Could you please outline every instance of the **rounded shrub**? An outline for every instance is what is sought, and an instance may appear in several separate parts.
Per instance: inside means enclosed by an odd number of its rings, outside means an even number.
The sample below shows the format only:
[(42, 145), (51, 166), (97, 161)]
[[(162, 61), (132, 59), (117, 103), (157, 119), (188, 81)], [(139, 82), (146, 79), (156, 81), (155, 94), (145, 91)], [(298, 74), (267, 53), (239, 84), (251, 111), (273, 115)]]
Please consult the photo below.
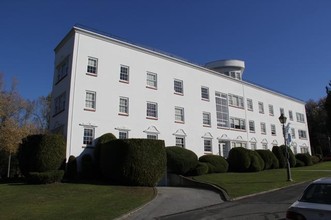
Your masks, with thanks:
[(92, 156), (89, 154), (84, 154), (82, 157), (81, 162), (81, 166), (82, 170), (81, 174), (83, 179), (93, 179), (94, 177), (94, 165)]
[(250, 156), (249, 155), (248, 150), (242, 147), (235, 147), (230, 150), (229, 153), (227, 160), (227, 161), (229, 165), (229, 169), (230, 171), (239, 172), (245, 172), (249, 169), (251, 162)]
[(271, 169), (277, 169), (279, 167), (279, 163), (275, 155), (269, 150), (255, 150), (261, 157), (263, 159), (264, 163), (264, 170)]
[(204, 162), (208, 164), (209, 169), (208, 172), (211, 173), (224, 173), (228, 171), (228, 166), (229, 166), (227, 161), (221, 156), (217, 155), (204, 155), (199, 158), (200, 163), (201, 162)]
[(94, 150), (94, 156), (97, 164), (99, 163), (100, 153), (100, 151), (101, 145), (113, 140), (116, 140), (117, 139), (116, 136), (111, 133), (106, 133), (102, 135), (98, 138), (97, 137), (96, 144)]
[(313, 163), (310, 155), (306, 153), (298, 153), (300, 154), (296, 154), (295, 157), (296, 159), (301, 161), (303, 162), (305, 166), (309, 166), (313, 165)]
[(65, 158), (65, 154), (66, 146), (65, 141), (62, 135), (56, 134), (45, 134), (41, 135), (31, 135), (23, 139), (18, 152), (19, 165), (22, 172), (26, 177), (30, 172), (44, 172), (52, 170), (58, 170), (62, 165)]
[(296, 167), (301, 167), (305, 166), (305, 163), (302, 161), (298, 159), (297, 159), (295, 168)]
[(321, 160), (318, 156), (313, 155), (315, 156), (311, 156), (311, 159), (313, 164), (316, 164), (322, 161)]
[(198, 176), (207, 174), (209, 171), (209, 167), (208, 165), (210, 164), (203, 162), (198, 162), (198, 164), (193, 175), (197, 175)]
[(285, 168), (286, 166), (286, 159), (283, 153), (283, 152), (280, 147), (276, 146), (273, 146), (272, 151), (278, 160), (279, 166), (279, 168)]
[(250, 166), (247, 171), (254, 172), (258, 172), (263, 170), (265, 166), (264, 160), (261, 157), (256, 151), (248, 150), (251, 162)]
[(51, 183), (60, 182), (62, 179), (64, 175), (64, 170), (49, 170), (51, 171), (41, 172), (30, 172), (28, 176), (27, 177), (27, 182), (31, 184), (47, 184)]
[(72, 181), (76, 180), (78, 175), (77, 166), (77, 160), (75, 156), (71, 155), (68, 160), (65, 174), (65, 178), (68, 180)]
[(186, 175), (198, 165), (198, 158), (196, 154), (194, 152), (184, 148), (175, 146), (170, 146), (172, 147), (166, 147), (167, 163), (167, 168), (169, 173), (174, 173), (180, 175)]
[(108, 142), (101, 145), (100, 152), (100, 162), (102, 174), (105, 178), (113, 181), (116, 183), (127, 185), (144, 186), (155, 186), (163, 176), (166, 169), (166, 152), (164, 142), (163, 140), (139, 139), (117, 139)]
[[(287, 147), (288, 152), (289, 156), (289, 162), (291, 167), (295, 167), (296, 161), (295, 155), (293, 153), (290, 147)], [(280, 147), (283, 153), (283, 155), (286, 155), (286, 147), (285, 145), (281, 145)]]

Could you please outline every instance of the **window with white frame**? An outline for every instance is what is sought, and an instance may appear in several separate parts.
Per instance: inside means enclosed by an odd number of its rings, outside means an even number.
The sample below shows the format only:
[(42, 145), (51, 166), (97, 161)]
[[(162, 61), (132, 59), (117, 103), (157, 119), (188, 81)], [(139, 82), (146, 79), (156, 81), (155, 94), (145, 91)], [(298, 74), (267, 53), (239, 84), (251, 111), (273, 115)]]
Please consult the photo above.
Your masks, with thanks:
[(266, 134), (266, 124), (262, 122), (260, 124), (261, 130), (261, 134)]
[(293, 113), (290, 109), (289, 111), (289, 118), (292, 122), (293, 120)]
[(209, 101), (209, 88), (207, 87), (201, 87), (201, 96), (202, 100), (206, 100)]
[(176, 136), (175, 138), (176, 144), (176, 146), (180, 147), (185, 148), (185, 137), (180, 136)]
[(183, 81), (181, 80), (175, 79), (174, 82), (174, 90), (175, 94), (178, 94), (183, 95)]
[(299, 139), (307, 139), (307, 132), (304, 130), (298, 130), (298, 135), (299, 133), (298, 137), (299, 135)]
[(252, 111), (253, 111), (253, 100), (251, 99), (247, 99), (247, 110)]
[(293, 153), (296, 154), (297, 154), (297, 146), (293, 146)]
[(147, 109), (146, 114), (148, 118), (158, 118), (158, 107), (157, 103), (151, 102), (147, 102)]
[(209, 112), (203, 112), (203, 125), (206, 126), (211, 126), (211, 116)]
[(147, 87), (150, 88), (157, 89), (157, 75), (156, 73), (148, 72), (147, 73), (147, 79), (146, 84), (147, 82)]
[(249, 123), (249, 131), (253, 133), (255, 133), (255, 122), (252, 120), (250, 120)]
[(119, 130), (119, 139), (128, 139), (128, 131), (126, 130)]
[(178, 122), (182, 122), (183, 124), (184, 120), (184, 108), (180, 107), (175, 107), (175, 121)]
[(242, 130), (246, 130), (245, 121), (245, 119), (235, 118), (231, 117), (230, 120), (230, 127), (234, 129)]
[(147, 135), (147, 139), (157, 140), (158, 139), (158, 135), (153, 133), (148, 133)]
[(268, 144), (266, 143), (262, 143), (262, 149), (267, 150), (268, 148)]
[(217, 126), (220, 127), (224, 127), (228, 128), (229, 126), (229, 110), (228, 103), (227, 94), (222, 93), (218, 92), (215, 92), (216, 110), (217, 122)]
[(120, 81), (127, 82), (129, 82), (129, 67), (127, 66), (121, 65), (120, 68)]
[(245, 142), (240, 142), (234, 141), (236, 142), (231, 142), (232, 148), (239, 147), (247, 148), (247, 143)]
[(57, 77), (56, 82), (58, 82), (62, 79), (67, 75), (68, 75), (69, 69), (69, 56), (68, 56), (56, 67)]
[(83, 145), (89, 146), (92, 145), (94, 138), (94, 128), (86, 127), (84, 128), (83, 141)]
[(257, 148), (256, 142), (251, 142), (250, 145), (252, 150), (256, 150)]
[(95, 75), (97, 75), (98, 61), (96, 58), (90, 57), (88, 58), (87, 73)]
[(85, 106), (86, 109), (90, 109), (95, 110), (96, 108), (96, 92), (92, 91), (86, 91)]
[(120, 97), (119, 100), (119, 113), (127, 115), (129, 114), (129, 98), (125, 97)]
[(291, 128), (291, 138), (294, 139), (296, 138), (295, 131), (295, 129), (293, 128)]
[(301, 154), (302, 153), (309, 153), (308, 148), (306, 147), (300, 147)]
[(300, 113), (296, 113), (297, 121), (298, 122), (304, 123), (305, 122), (304, 115), (305, 114)]
[(271, 133), (272, 135), (276, 135), (276, 126), (273, 124), (271, 124)]
[(227, 95), (229, 96), (229, 105), (241, 108), (244, 108), (244, 101), (243, 97), (231, 94)]
[(259, 112), (259, 113), (264, 114), (264, 106), (263, 102), (258, 102)]
[(285, 116), (284, 108), (280, 108), (280, 115), (283, 114)]
[(64, 92), (58, 96), (54, 99), (54, 115), (59, 113), (65, 110), (66, 96), (66, 92)]
[(207, 152), (212, 152), (212, 139), (209, 138), (205, 138), (204, 141), (204, 151)]
[(274, 110), (273, 105), (269, 105), (269, 115), (273, 116), (274, 114)]

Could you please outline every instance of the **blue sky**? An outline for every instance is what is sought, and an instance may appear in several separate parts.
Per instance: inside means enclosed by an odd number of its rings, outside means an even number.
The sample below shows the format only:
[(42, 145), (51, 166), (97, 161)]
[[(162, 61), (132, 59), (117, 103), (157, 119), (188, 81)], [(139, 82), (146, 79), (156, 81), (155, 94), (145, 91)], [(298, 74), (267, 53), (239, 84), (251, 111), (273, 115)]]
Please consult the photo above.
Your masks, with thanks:
[(312, 99), (317, 100), (325, 95), (325, 87), (331, 79), (331, 1), (327, 0), (196, 0), (107, 0), (93, 0), (89, 1), (65, 0), (50, 1), (46, 0), (0, 0), (0, 72), (4, 73), (6, 82), (10, 84), (11, 78), (15, 76), (19, 80), (18, 90), (25, 98), (32, 99), (48, 94), (51, 90), (54, 68), (54, 48), (67, 33), (73, 25), (77, 23), (118, 36), (132, 42), (161, 50), (178, 56), (195, 63), (201, 64), (220, 59), (240, 59), (245, 61), (246, 67), (244, 79), (271, 89), (279, 91), (305, 101)]

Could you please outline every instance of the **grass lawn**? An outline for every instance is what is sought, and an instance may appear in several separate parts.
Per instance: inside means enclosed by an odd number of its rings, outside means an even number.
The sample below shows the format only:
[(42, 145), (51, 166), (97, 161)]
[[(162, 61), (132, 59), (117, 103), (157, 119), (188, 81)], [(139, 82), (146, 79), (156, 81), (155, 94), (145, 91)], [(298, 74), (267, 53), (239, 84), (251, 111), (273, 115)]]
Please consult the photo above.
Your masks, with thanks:
[(291, 168), (293, 182), (288, 182), (287, 179), (286, 169), (282, 169), (268, 170), (260, 172), (250, 173), (231, 173), (211, 174), (194, 177), (194, 179), (204, 182), (212, 183), (221, 187), (226, 190), (231, 198), (234, 198), (264, 191), (278, 188), (301, 182), (310, 181), (317, 179), (321, 177), (331, 177), (331, 162), (324, 162), (315, 165), (307, 167)]
[(0, 218), (3, 219), (88, 219), (112, 219), (120, 216), (144, 204), (154, 198), (154, 189), (150, 187), (131, 187), (87, 184), (77, 184), (63, 183), (43, 185), (8, 184), (6, 184), (0, 184)]

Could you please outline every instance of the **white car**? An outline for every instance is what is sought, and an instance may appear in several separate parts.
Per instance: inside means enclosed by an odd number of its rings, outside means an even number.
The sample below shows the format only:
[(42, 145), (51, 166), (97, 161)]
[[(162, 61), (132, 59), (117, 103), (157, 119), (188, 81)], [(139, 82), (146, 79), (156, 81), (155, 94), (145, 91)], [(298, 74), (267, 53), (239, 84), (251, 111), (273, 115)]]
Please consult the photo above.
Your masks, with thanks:
[(291, 220), (322, 220), (331, 219), (331, 178), (323, 178), (316, 180), (309, 185), (305, 190), (303, 194), (300, 199), (292, 204), (287, 211), (286, 215), (286, 219)]

